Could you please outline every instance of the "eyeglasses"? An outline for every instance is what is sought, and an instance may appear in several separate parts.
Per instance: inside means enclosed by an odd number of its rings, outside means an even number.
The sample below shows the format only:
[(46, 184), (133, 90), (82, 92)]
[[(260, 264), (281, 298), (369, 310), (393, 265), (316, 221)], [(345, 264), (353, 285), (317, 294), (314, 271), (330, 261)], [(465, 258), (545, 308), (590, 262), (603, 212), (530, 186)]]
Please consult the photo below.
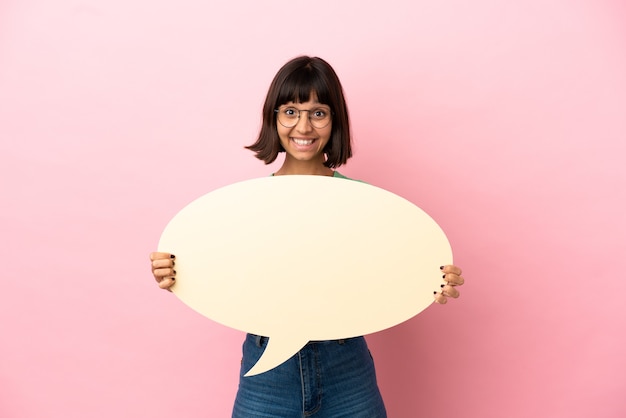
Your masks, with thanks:
[(312, 126), (319, 129), (328, 126), (332, 119), (332, 112), (326, 108), (320, 108), (304, 110), (297, 109), (293, 107), (283, 107), (274, 110), (278, 116), (277, 118), (279, 123), (286, 128), (291, 128), (297, 125), (298, 121), (299, 121), (301, 112), (308, 112), (308, 118)]

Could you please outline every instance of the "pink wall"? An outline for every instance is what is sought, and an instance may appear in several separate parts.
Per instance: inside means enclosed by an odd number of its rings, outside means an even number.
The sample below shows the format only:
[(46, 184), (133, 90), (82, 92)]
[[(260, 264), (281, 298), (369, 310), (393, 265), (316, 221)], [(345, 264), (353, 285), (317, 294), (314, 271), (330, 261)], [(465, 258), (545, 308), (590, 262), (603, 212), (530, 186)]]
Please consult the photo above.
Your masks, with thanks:
[(274, 73), (287, 59), (302, 53), (322, 56), (334, 65), (344, 83), (353, 119), (357, 156), (341, 171), (407, 197), (433, 215), (447, 232), (467, 279), (460, 301), (436, 307), (395, 328), (369, 337), (391, 417), (524, 417), (613, 418), (625, 415), (626, 351), (623, 265), (626, 231), (624, 216), (626, 104), (626, 10), (619, 0), (435, 1), (334, 1), (298, 2), (242, 1), (219, 5), (205, 1), (87, 0), (4, 0), (0, 5), (0, 246), (3, 262), (0, 301), (0, 416), (8, 418), (71, 417), (228, 417), (235, 391), (242, 335), (199, 316), (152, 282), (147, 258), (167, 221), (189, 201), (219, 186), (272, 172), (241, 147), (255, 139), (263, 96)]

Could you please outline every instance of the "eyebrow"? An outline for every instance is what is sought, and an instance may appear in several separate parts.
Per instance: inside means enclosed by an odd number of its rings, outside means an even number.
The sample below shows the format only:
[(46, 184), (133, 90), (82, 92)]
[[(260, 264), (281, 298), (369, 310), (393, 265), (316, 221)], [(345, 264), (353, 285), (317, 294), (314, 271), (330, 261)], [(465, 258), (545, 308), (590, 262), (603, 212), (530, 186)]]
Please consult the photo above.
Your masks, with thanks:
[[(313, 108), (326, 107), (330, 109), (330, 106), (322, 103), (316, 103), (310, 108)], [(288, 104), (289, 103), (281, 105), (281, 107), (285, 106), (286, 107), (296, 107), (294, 106), (298, 103)], [(305, 109), (297, 109), (300, 110), (307, 110)]]

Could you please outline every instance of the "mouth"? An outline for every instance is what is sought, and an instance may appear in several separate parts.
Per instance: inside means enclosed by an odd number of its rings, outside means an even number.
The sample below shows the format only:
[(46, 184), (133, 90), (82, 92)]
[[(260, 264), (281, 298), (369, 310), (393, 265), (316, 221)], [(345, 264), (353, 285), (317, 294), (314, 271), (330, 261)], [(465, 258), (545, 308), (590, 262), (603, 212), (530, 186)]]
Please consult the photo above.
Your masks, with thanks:
[(296, 145), (301, 146), (308, 146), (312, 144), (316, 140), (312, 139), (308, 139), (294, 138), (292, 137), (291, 139)]

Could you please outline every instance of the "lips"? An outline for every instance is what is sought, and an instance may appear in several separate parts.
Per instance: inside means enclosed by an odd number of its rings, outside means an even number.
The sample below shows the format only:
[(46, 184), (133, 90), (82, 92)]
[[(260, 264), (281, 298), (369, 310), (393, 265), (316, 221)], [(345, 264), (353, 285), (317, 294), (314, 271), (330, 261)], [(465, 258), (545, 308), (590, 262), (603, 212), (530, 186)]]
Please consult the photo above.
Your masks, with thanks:
[(307, 139), (295, 138), (291, 138), (296, 145), (302, 146), (306, 146), (311, 145), (314, 141), (314, 139)]
[(298, 138), (290, 137), (290, 141), (292, 145), (292, 150), (299, 152), (311, 152), (316, 151), (316, 144), (317, 138)]

